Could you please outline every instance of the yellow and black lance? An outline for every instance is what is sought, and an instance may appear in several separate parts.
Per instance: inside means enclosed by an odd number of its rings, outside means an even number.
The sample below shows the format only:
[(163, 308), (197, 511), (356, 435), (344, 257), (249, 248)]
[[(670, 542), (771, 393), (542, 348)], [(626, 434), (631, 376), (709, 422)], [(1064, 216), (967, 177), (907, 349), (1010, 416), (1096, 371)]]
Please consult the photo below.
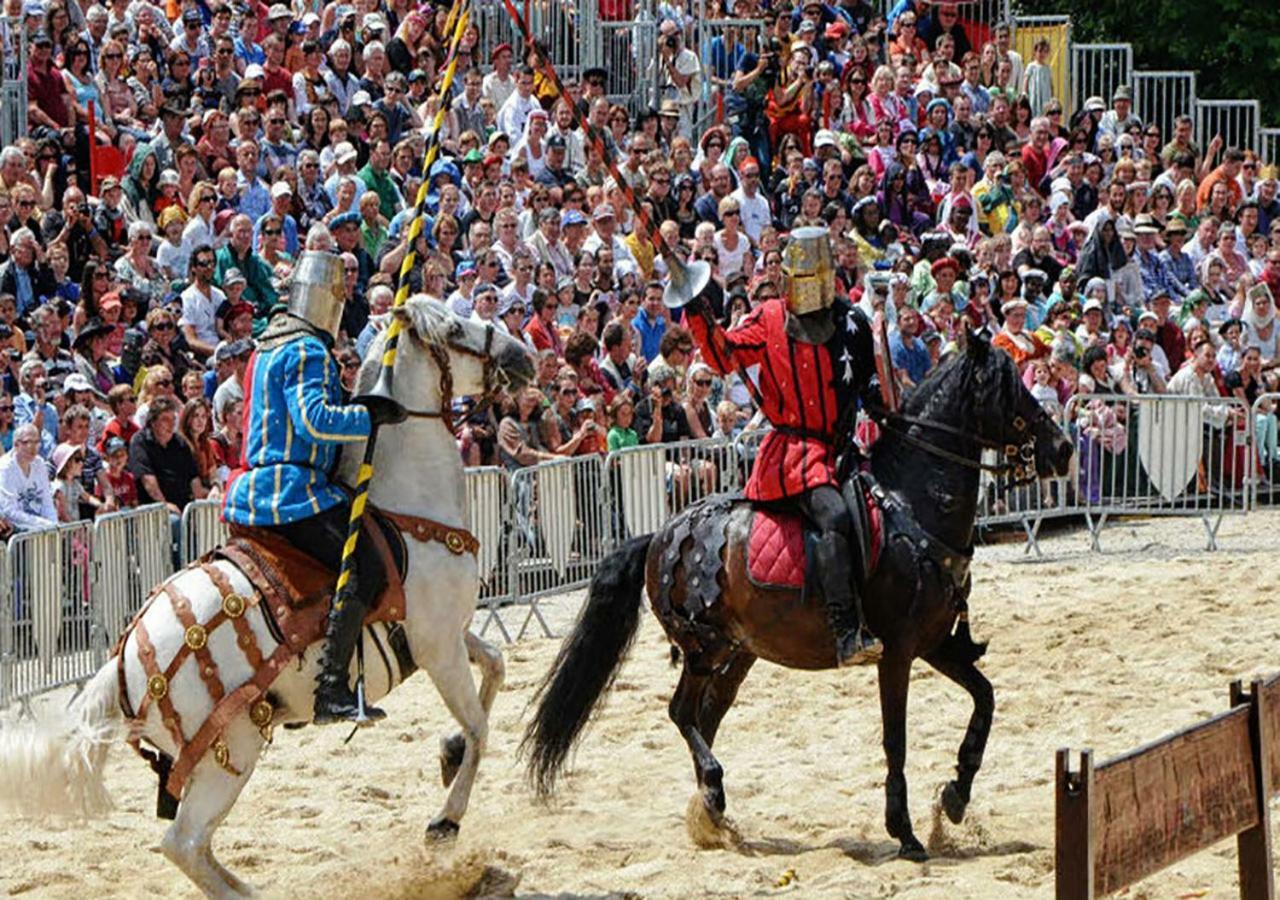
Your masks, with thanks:
[[(414, 214), (408, 228), (406, 252), (400, 267), (393, 307), (402, 307), (409, 297), (409, 275), (417, 262), (416, 241), (421, 236), (425, 217), (430, 169), (439, 151), (439, 136), (448, 107), (447, 98), (456, 73), (458, 47), (469, 23), (467, 0), (454, 0), (447, 22), (453, 25), (446, 66), (437, 97), (438, 107), (428, 136), (422, 169), (423, 177), (416, 198)], [(354, 572), (356, 549), (359, 541), (370, 481), (374, 472), (373, 461), (378, 431), (376, 424), (370, 432), (354, 489), (348, 526), (335, 593), (334, 607), (340, 607), (347, 599), (344, 590), (349, 584)], [(369, 394), (388, 398), (392, 397), (393, 373), (402, 328), (400, 320), (393, 316), (388, 326), (379, 377)], [(357, 642), (358, 660), (357, 694), (358, 708), (357, 725), (369, 721), (365, 715), (363, 640)], [(442, 410), (444, 421), (449, 422), (449, 411)]]

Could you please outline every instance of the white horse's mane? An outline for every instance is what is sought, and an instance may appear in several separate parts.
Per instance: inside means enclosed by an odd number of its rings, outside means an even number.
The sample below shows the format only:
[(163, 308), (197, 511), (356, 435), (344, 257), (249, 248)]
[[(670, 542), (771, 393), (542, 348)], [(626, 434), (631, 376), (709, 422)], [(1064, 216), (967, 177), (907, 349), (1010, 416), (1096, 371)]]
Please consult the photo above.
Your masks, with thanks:
[[(446, 344), (450, 326), (459, 323), (458, 318), (440, 302), (420, 294), (409, 298), (401, 308), (409, 318), (409, 330), (422, 341), (439, 345)], [(357, 393), (365, 393), (372, 389), (378, 378), (380, 363), (385, 347), (387, 332), (384, 328), (370, 344), (363, 361), (357, 379)], [(388, 318), (394, 313), (387, 313)]]

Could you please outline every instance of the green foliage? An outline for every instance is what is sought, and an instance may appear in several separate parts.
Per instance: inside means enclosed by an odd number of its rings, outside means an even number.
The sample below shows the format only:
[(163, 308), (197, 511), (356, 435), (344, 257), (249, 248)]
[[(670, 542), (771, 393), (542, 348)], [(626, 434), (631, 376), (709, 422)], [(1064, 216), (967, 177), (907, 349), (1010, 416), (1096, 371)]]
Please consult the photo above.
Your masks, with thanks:
[(1141, 70), (1194, 70), (1198, 73), (1197, 93), (1205, 99), (1258, 99), (1262, 105), (1264, 125), (1280, 124), (1280, 87), (1280, 28), (1276, 24), (1274, 4), (1249, 0), (1133, 0), (1100, 4), (1086, 0), (1020, 0), (1014, 7), (1022, 14), (1070, 14), (1074, 41), (1082, 43), (1106, 43), (1127, 42), (1133, 44), (1135, 66)]

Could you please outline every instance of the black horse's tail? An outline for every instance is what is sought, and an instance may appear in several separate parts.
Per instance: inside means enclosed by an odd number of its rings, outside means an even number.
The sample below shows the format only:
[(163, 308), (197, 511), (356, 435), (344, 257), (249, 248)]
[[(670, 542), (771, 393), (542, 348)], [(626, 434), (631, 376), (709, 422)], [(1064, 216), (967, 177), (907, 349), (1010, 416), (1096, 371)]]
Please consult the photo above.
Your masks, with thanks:
[(653, 535), (631, 539), (602, 562), (590, 585), (587, 602), (546, 677), (532, 699), (537, 709), (522, 738), (520, 753), (529, 752), (529, 776), (539, 796), (546, 797), (553, 792), (557, 776), (599, 702), (612, 684), (638, 629), (645, 578), (645, 557)]

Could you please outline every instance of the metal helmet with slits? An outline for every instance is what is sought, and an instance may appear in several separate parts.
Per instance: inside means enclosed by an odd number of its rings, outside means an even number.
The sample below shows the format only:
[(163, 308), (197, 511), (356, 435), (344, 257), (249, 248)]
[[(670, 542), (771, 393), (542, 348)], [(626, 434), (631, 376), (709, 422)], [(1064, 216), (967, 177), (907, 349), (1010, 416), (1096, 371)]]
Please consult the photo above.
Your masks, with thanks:
[(299, 257), (292, 274), (288, 304), (288, 313), (305, 320), (317, 328), (337, 338), (346, 298), (342, 258), (338, 254), (315, 250), (306, 250)]
[(782, 268), (786, 282), (787, 307), (791, 313), (801, 316), (829, 308), (834, 304), (835, 290), (834, 276), (835, 270), (828, 229), (821, 227), (803, 227), (792, 230), (787, 244), (782, 253)]

